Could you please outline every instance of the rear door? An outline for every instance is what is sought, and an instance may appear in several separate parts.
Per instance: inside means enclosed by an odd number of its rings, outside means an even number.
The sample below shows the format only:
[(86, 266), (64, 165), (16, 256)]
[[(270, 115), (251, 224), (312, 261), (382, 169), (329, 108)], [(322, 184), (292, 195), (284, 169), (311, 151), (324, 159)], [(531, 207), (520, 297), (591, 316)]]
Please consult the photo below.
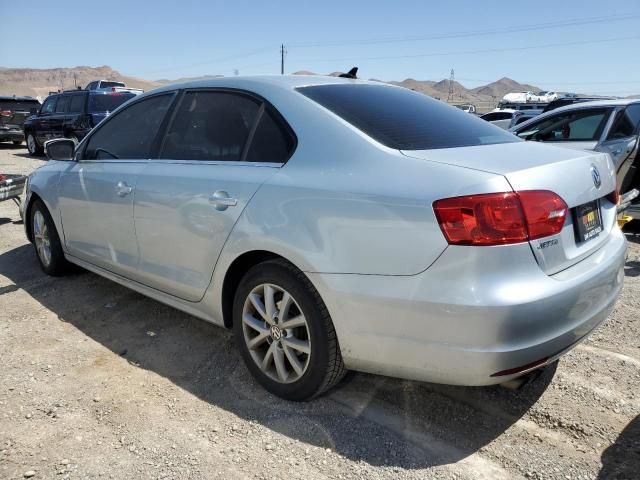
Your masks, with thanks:
[(152, 156), (152, 152), (162, 123), (175, 95), (168, 93), (145, 98), (120, 111), (95, 130), (88, 139), (76, 162), (71, 162), (60, 178), (59, 197), (65, 244), (68, 253), (97, 266), (129, 278), (138, 266), (138, 253), (133, 216), (133, 203), (138, 176)]
[(164, 292), (189, 301), (201, 300), (209, 284), (217, 259), (230, 232), (245, 207), (259, 187), (288, 159), (294, 144), (292, 134), (277, 113), (260, 99), (248, 94), (214, 89), (185, 92), (165, 136), (159, 159), (149, 163), (137, 182), (135, 202), (135, 220), (140, 260), (137, 277), (139, 281)]
[(610, 154), (614, 163), (616, 169), (618, 185), (622, 194), (626, 192), (630, 187), (633, 178), (637, 169), (638, 147), (639, 142), (638, 137), (638, 132), (640, 124), (640, 104), (632, 104), (624, 108), (617, 110), (611, 127), (607, 133), (605, 140), (596, 147), (596, 151), (604, 152)]

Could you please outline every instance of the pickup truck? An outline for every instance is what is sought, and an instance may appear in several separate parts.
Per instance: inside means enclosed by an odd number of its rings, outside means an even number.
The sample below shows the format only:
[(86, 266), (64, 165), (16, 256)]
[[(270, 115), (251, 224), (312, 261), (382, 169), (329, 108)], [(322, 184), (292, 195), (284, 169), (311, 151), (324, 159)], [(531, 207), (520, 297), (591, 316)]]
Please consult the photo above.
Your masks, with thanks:
[(106, 80), (99, 80), (89, 83), (85, 88), (85, 90), (100, 91), (109, 92), (128, 93), (132, 93), (138, 95), (144, 93), (143, 89), (126, 87), (125, 83), (116, 81)]

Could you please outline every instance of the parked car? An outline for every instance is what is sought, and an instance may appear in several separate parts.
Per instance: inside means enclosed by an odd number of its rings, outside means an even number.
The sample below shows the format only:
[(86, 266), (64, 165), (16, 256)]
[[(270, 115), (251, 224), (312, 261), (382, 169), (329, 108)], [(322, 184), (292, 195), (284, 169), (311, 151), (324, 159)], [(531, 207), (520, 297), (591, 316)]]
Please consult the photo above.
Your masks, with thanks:
[(0, 142), (11, 142), (15, 145), (20, 145), (24, 139), (22, 125), (27, 117), (38, 111), (40, 104), (37, 100), (31, 97), (15, 96), (0, 96)]
[(542, 109), (525, 109), (521, 110), (509, 109), (499, 109), (480, 116), (484, 120), (489, 122), (505, 130), (507, 130), (542, 113)]
[(24, 122), (22, 138), (26, 139), (28, 150), (31, 155), (39, 155), (43, 153), (43, 146), (47, 140), (64, 137), (72, 139), (78, 142), (95, 126), (114, 110), (136, 95), (128, 92), (115, 92), (72, 90), (49, 96), (42, 105), (38, 113), (30, 117)]
[(476, 114), (476, 109), (475, 105), (469, 104), (462, 104), (458, 105), (453, 105), (457, 108), (468, 113)]
[(120, 92), (124, 92), (133, 93), (137, 95), (145, 92), (141, 89), (128, 87), (122, 82), (106, 80), (98, 80), (89, 83), (85, 88), (86, 90), (95, 91)]
[[(619, 99), (576, 103), (547, 112), (512, 129), (515, 134), (526, 140), (541, 142), (574, 149), (604, 152), (611, 155), (616, 169), (617, 179), (621, 194), (640, 188), (639, 132), (640, 126), (640, 99)], [(630, 210), (637, 211), (638, 199), (636, 205)]]
[(248, 370), (272, 393), (291, 400), (306, 400), (334, 386), (349, 369), (418, 380), (465, 385), (484, 385), (505, 382), (556, 360), (588, 335), (608, 316), (622, 287), (627, 243), (616, 222), (617, 196), (613, 166), (608, 154), (571, 151), (524, 141), (476, 117), (409, 89), (372, 82), (320, 76), (225, 77), (160, 88), (129, 101), (91, 131), (79, 145), (65, 138), (47, 142), (48, 163), (31, 174), (21, 212), (28, 237), (44, 272), (60, 276), (72, 262), (160, 301), (232, 330)]

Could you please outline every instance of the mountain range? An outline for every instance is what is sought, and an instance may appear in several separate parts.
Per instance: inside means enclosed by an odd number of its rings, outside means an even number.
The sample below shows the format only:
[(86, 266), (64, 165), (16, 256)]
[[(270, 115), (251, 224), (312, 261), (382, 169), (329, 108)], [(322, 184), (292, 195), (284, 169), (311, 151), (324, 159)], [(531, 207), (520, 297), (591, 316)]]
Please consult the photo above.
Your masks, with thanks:
[[(101, 79), (121, 81), (134, 88), (140, 88), (146, 91), (166, 84), (193, 80), (219, 77), (221, 75), (208, 75), (197, 77), (185, 77), (173, 80), (169, 79), (150, 80), (124, 75), (108, 66), (95, 67), (80, 66), (69, 68), (36, 69), (26, 68), (0, 68), (0, 95), (28, 95), (43, 99), (51, 92), (85, 86), (91, 81)], [(457, 81), (453, 81), (453, 103), (494, 104), (507, 93), (521, 91), (540, 91), (538, 87), (504, 77), (486, 85), (468, 89)], [(405, 87), (446, 101), (449, 94), (449, 79), (437, 81), (408, 79), (400, 81), (389, 81), (388, 83)], [(309, 71), (296, 71), (295, 75), (315, 75)], [(328, 75), (337, 76), (341, 72), (333, 72)]]

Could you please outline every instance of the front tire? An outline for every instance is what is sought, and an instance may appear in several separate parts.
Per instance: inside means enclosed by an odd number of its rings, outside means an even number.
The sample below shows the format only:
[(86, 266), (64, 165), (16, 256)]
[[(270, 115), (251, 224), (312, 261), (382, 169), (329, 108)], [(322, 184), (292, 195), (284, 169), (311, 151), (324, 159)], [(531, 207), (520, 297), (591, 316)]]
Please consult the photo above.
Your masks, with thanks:
[(235, 338), (246, 366), (259, 383), (270, 392), (287, 400), (300, 401), (307, 400), (319, 395), (337, 384), (346, 373), (332, 321), (324, 303), (310, 281), (302, 272), (283, 260), (271, 260), (255, 266), (246, 273), (239, 285), (235, 295), (233, 310), (233, 321)]
[(33, 133), (29, 132), (26, 137), (27, 146), (29, 153), (33, 156), (41, 156), (44, 151), (42, 147), (40, 147)]
[(65, 258), (56, 228), (52, 218), (43, 202), (38, 199), (32, 204), (30, 215), (30, 222), (34, 246), (38, 260), (42, 269), (47, 275), (54, 276), (61, 276), (68, 272), (70, 265)]

